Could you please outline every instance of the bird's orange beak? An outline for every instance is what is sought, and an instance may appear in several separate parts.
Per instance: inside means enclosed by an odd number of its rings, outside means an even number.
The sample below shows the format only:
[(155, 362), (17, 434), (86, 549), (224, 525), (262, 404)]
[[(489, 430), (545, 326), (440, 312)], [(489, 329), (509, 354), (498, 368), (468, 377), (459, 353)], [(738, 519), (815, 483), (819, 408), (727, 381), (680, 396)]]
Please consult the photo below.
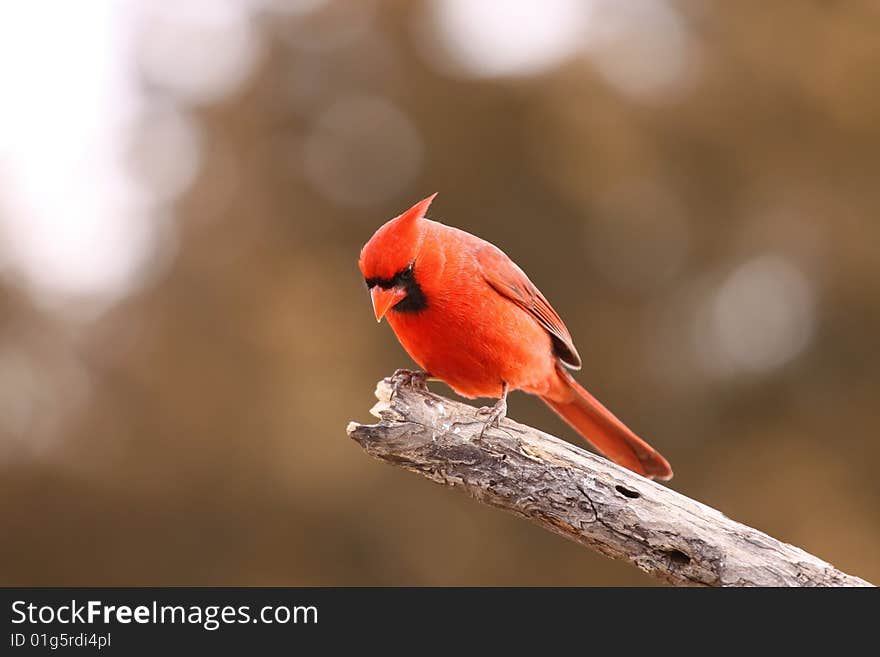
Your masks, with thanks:
[(384, 289), (378, 286), (374, 286), (371, 290), (371, 298), (374, 311), (377, 322), (381, 322), (382, 319), (389, 310), (407, 296), (406, 290), (401, 287), (393, 287), (389, 289)]

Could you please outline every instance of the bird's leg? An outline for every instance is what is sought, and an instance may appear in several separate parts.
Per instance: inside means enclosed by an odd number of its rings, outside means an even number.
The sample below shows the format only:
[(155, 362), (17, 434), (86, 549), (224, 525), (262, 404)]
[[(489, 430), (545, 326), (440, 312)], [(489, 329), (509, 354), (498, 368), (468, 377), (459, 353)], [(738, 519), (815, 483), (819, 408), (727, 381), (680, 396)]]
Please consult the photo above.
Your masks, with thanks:
[(482, 414), (489, 415), (480, 433), (480, 438), (482, 438), (487, 430), (491, 427), (496, 427), (500, 425), (500, 421), (506, 417), (507, 411), (507, 397), (509, 390), (509, 386), (506, 382), (502, 382), (502, 396), (492, 407), (484, 407), (477, 410), (478, 414)]
[(395, 394), (400, 386), (406, 385), (415, 390), (424, 392), (428, 392), (427, 381), (430, 375), (427, 371), (419, 370), (397, 369), (390, 379)]

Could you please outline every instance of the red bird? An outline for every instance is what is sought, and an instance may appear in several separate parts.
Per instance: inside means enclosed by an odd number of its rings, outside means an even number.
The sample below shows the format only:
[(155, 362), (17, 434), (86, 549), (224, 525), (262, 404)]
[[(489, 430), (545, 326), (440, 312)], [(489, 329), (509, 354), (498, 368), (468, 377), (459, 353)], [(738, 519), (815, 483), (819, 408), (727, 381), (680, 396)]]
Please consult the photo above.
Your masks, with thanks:
[(670, 479), (673, 473), (668, 462), (577, 383), (565, 368), (580, 370), (581, 359), (561, 318), (522, 270), (497, 247), (467, 232), (428, 219), (424, 216), (436, 193), (380, 227), (360, 252), (359, 266), (369, 288), (377, 322), (386, 317), (403, 347), (425, 372), (422, 376), (440, 379), (462, 396), (500, 398), (490, 412), (489, 426), (505, 415), (507, 392), (518, 389), (538, 396), (600, 452), (617, 463), (649, 478)]

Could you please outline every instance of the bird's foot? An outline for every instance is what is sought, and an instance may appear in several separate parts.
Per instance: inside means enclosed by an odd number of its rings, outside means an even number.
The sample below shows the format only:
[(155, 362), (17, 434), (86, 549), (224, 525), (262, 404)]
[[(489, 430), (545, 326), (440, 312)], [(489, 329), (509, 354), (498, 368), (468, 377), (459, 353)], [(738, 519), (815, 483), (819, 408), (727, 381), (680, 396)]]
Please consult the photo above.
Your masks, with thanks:
[(477, 415), (486, 415), (487, 418), (480, 433), (480, 438), (482, 439), (486, 431), (491, 428), (500, 426), (500, 421), (506, 417), (507, 410), (506, 396), (499, 399), (493, 406), (478, 408)]
[(397, 369), (391, 377), (391, 381), (393, 392), (396, 393), (401, 386), (407, 386), (414, 390), (424, 392), (428, 392), (427, 381), (430, 375), (427, 372), (420, 370)]

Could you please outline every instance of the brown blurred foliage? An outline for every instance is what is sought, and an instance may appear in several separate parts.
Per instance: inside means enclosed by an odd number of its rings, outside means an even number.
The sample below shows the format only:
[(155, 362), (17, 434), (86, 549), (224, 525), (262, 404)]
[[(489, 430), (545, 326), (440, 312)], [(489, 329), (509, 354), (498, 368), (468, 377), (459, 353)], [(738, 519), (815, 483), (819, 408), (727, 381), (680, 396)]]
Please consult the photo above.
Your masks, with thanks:
[[(10, 280), (0, 286), (0, 341), (31, 364), (27, 376), (7, 373), (0, 384), (37, 399), (33, 416), (3, 423), (0, 456), (0, 583), (7, 585), (650, 585), (636, 569), (604, 559), (523, 522), (369, 459), (344, 434), (348, 420), (367, 421), (375, 381), (410, 362), (386, 325), (376, 326), (356, 264), (359, 248), (377, 226), (426, 194), (439, 191), (430, 216), (490, 239), (518, 261), (564, 316), (586, 364), (578, 378), (670, 459), (677, 473), (671, 487), (869, 580), (880, 581), (880, 501), (877, 393), (880, 382), (880, 221), (880, 48), (880, 13), (873, 2), (693, 2), (674, 4), (687, 27), (699, 72), (690, 87), (650, 103), (621, 94), (586, 58), (576, 57), (541, 75), (509, 79), (449, 77), (434, 71), (416, 46), (412, 24), (422, 7), (403, 2), (331, 3), (309, 15), (265, 11), (254, 17), (262, 53), (251, 75), (230, 96), (190, 107), (157, 85), (151, 92), (163, 103), (179, 103), (200, 128), (201, 162), (195, 182), (174, 206), (178, 242), (166, 270), (90, 323), (70, 325), (36, 305)], [(737, 281), (781, 281), (781, 294), (808, 295), (794, 310), (803, 344), (751, 366), (712, 365), (712, 345), (700, 347), (700, 317), (720, 304), (740, 322)], [(510, 416), (575, 440), (571, 432), (537, 401), (515, 394)], [(776, 312), (776, 298), (744, 284), (759, 301), (756, 318)], [(406, 127), (385, 135), (390, 106)], [(53, 437), (38, 449), (23, 447), (36, 433)], [(376, 110), (382, 120), (364, 130), (356, 122)]]

